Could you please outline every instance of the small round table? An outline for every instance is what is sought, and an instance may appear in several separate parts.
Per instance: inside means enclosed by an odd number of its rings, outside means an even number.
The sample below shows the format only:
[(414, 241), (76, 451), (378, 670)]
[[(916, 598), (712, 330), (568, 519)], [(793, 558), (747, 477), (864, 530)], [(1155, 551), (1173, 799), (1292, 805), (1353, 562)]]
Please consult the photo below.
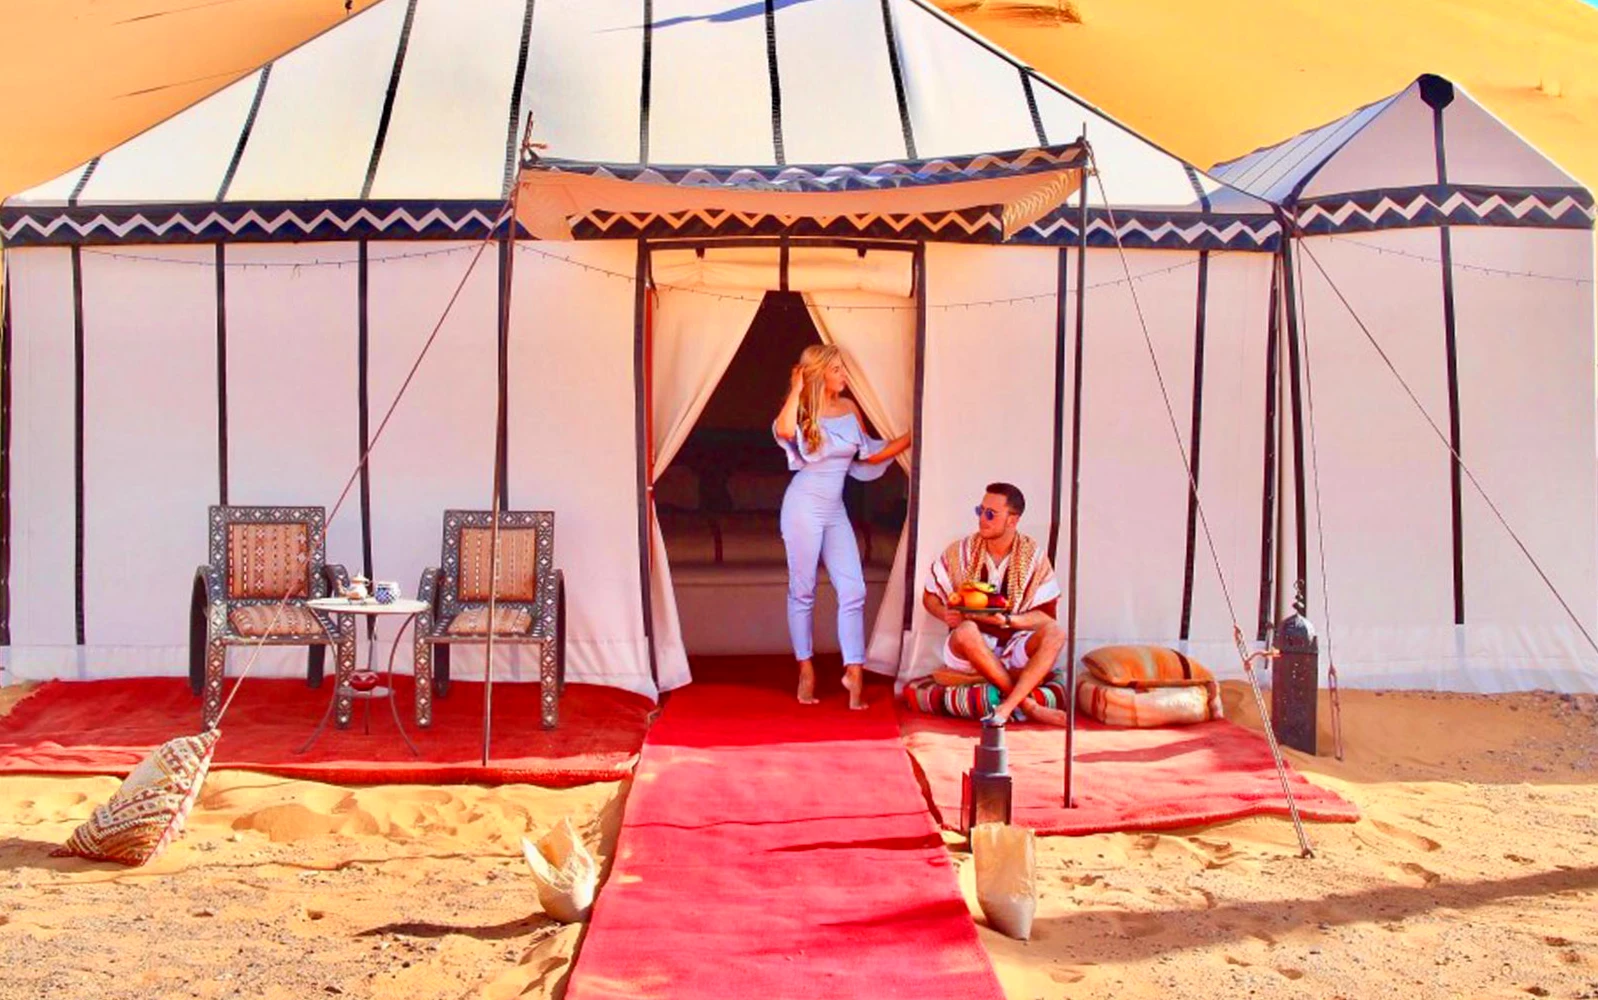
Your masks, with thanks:
[[(414, 626), (414, 618), (429, 606), (423, 601), (411, 599), (397, 599), (382, 604), (373, 599), (354, 601), (342, 598), (322, 598), (308, 601), (307, 607), (333, 615), (362, 616), (372, 619), (385, 616), (399, 616), (403, 619), (395, 636), (388, 660), (385, 684), (364, 692), (355, 690), (350, 683), (354, 665), (346, 672), (341, 665), (337, 674), (333, 697), (309, 740), (298, 752), (304, 754), (317, 741), (336, 711), (338, 728), (346, 728), (351, 720), (354, 699), (366, 700), (365, 733), (370, 734), (371, 701), (380, 697), (388, 700), (398, 730), (414, 757), (421, 755), (406, 732), (401, 722), (393, 692), (393, 660), (405, 628)], [(373, 628), (368, 635), (367, 670), (372, 670), (376, 636)]]

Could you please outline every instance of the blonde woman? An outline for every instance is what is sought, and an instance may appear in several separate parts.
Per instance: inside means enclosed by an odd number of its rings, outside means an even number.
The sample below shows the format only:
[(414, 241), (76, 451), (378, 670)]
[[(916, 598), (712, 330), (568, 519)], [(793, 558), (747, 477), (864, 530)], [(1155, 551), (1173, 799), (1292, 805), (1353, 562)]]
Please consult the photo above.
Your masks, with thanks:
[(773, 425), (774, 435), (787, 454), (789, 468), (795, 473), (785, 493), (780, 521), (789, 570), (787, 614), (793, 650), (799, 667), (798, 700), (804, 704), (816, 704), (812, 641), (812, 623), (818, 564), (824, 562), (839, 603), (838, 633), (845, 666), (844, 681), (852, 709), (864, 708), (862, 671), (865, 658), (864, 609), (866, 591), (856, 539), (842, 500), (846, 478), (873, 481), (886, 471), (887, 463), (910, 446), (909, 434), (886, 443), (868, 436), (857, 405), (842, 395), (849, 383), (841, 352), (833, 345), (806, 347), (792, 373), (789, 393)]

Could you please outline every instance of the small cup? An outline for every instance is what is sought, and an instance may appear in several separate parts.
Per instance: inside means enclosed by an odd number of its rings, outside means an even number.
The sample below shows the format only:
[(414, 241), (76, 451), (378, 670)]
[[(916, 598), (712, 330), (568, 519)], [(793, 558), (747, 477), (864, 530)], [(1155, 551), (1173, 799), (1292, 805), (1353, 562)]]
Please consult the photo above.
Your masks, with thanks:
[(373, 597), (378, 604), (390, 604), (399, 598), (400, 594), (399, 584), (394, 581), (379, 581), (374, 584)]

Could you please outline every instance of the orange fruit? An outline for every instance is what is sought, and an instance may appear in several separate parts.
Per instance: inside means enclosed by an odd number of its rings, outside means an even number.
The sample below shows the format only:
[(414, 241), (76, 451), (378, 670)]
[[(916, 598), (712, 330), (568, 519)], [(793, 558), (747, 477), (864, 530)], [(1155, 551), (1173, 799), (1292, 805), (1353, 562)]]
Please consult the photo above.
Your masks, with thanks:
[(973, 591), (965, 595), (964, 606), (969, 609), (976, 610), (984, 609), (988, 606), (989, 600), (989, 595), (980, 591)]

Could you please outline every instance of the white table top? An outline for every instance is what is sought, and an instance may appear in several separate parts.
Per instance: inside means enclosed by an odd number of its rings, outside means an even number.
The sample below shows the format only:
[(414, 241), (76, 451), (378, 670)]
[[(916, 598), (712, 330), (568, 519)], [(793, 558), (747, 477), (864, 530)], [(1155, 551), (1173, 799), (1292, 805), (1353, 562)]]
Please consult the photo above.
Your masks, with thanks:
[(386, 604), (370, 600), (363, 602), (353, 602), (343, 598), (321, 598), (307, 601), (307, 606), (314, 609), (337, 614), (352, 614), (373, 616), (394, 615), (415, 615), (427, 609), (428, 603), (413, 599), (396, 599)]

